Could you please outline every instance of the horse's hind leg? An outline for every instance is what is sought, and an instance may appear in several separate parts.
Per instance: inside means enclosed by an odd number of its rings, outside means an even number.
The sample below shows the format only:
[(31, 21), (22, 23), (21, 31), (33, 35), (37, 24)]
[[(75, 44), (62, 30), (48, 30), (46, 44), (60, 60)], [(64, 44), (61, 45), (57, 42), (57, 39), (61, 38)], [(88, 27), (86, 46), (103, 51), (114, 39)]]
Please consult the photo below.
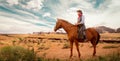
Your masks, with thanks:
[(97, 45), (95, 40), (93, 39), (91, 42), (93, 46), (94, 50), (93, 51), (93, 56), (95, 56), (96, 52), (96, 45)]
[(95, 56), (96, 52), (96, 45), (93, 45), (94, 49), (93, 56)]

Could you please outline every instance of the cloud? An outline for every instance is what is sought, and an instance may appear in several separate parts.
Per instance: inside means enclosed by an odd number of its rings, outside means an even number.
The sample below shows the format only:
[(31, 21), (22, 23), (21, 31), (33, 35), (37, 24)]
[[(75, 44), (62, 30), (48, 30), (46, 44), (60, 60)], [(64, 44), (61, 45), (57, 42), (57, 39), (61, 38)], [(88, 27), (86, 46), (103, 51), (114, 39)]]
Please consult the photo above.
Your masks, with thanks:
[(35, 31), (52, 31), (56, 21), (56, 18), (61, 18), (66, 20), (73, 24), (77, 22), (77, 15), (76, 10), (81, 9), (83, 11), (85, 18), (85, 23), (87, 27), (90, 27), (103, 25), (108, 26), (113, 28), (117, 28), (120, 27), (120, 23), (119, 18), (120, 14), (119, 10), (120, 10), (119, 0), (1, 0), (0, 3), (0, 27), (3, 27), (0, 30), (0, 32), (9, 33), (13, 32), (12, 33), (16, 32), (21, 33), (27, 33)]
[(48, 12), (44, 14), (43, 17), (50, 17), (52, 15)]
[(17, 5), (19, 3), (18, 0), (7, 0), (5, 1), (9, 3), (9, 5)]
[[(7, 14), (5, 15), (4, 13), (4, 16), (1, 16), (1, 20), (3, 20), (7, 22), (8, 21), (13, 21), (13, 19), (17, 21), (20, 21), (20, 23), (24, 22), (32, 24), (36, 26), (40, 26), (49, 27), (53, 27), (49, 24), (45, 24), (47, 23), (43, 20), (35, 19), (29, 19), (17, 16), (13, 15), (15, 17), (12, 17)], [(10, 17), (12, 18), (9, 18), (9, 20), (5, 18)], [(12, 24), (11, 22), (10, 24)], [(7, 23), (6, 25), (8, 25)], [(1, 22), (2, 24), (2, 21)], [(5, 22), (4, 21), (4, 23), (5, 23)], [(48, 21), (48, 23), (49, 23), (49, 22)]]
[(26, 8), (36, 10), (40, 10), (42, 8), (43, 4), (41, 3), (45, 0), (30, 0), (32, 1), (27, 2)]
[[(50, 28), (45, 27), (47, 28), (43, 27), (45, 26), (38, 26), (27, 22), (19, 21), (15, 19), (11, 18), (12, 19), (4, 17), (0, 17), (2, 19), (7, 18), (3, 21), (1, 21), (0, 26), (1, 30), (0, 28), (0, 33), (29, 33), (43, 31), (51, 31)], [(3, 29), (3, 27), (4, 27), (4, 28)]]
[[(65, 1), (61, 0), (62, 4), (60, 5), (61, 7), (66, 6), (60, 10), (58, 14), (58, 17), (66, 19), (70, 22), (74, 24), (77, 20), (76, 18), (77, 18), (76, 12), (74, 12), (78, 9), (82, 9), (83, 12), (85, 16), (85, 20), (87, 27), (92, 27), (98, 25), (104, 25), (100, 23), (103, 23), (103, 21), (105, 26), (113, 27), (111, 28), (116, 28), (120, 27), (120, 26), (119, 22), (120, 23), (118, 15), (119, 17), (120, 15), (120, 11), (119, 13), (120, 8), (119, 1), (109, 0), (100, 1), (100, 2), (97, 0), (93, 1), (92, 3), (89, 1), (82, 0), (68, 1), (67, 0)], [(73, 3), (76, 4), (76, 6), (73, 6), (73, 7), (69, 5), (73, 4)], [(95, 3), (99, 3), (98, 5)], [(69, 2), (73, 2), (71, 3)], [(58, 9), (59, 11), (59, 8)], [(68, 11), (65, 11), (66, 10)]]

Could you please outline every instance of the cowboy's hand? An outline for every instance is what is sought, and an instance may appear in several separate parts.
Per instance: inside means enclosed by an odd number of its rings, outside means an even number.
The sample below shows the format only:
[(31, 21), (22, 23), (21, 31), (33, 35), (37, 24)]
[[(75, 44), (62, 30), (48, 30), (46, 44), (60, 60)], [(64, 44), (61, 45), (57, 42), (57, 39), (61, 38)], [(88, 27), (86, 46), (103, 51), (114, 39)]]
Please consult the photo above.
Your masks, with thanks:
[(74, 24), (78, 26), (80, 24), (78, 23)]
[(76, 22), (75, 25), (78, 25)]

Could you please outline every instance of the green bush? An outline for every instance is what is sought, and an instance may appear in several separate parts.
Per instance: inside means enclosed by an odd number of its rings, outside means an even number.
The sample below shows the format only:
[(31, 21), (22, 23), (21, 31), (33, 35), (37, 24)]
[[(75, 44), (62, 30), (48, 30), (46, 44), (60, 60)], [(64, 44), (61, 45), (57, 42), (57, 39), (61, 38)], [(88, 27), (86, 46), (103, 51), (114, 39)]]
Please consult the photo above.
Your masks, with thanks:
[(96, 58), (92, 58), (85, 60), (88, 61), (120, 61), (120, 53), (118, 52), (116, 53), (115, 53), (105, 56), (104, 57), (100, 56)]
[(18, 37), (19, 41), (23, 41), (25, 39), (23, 38), (19, 38)]
[(96, 58), (92, 58), (86, 60), (88, 61), (107, 61), (107, 58), (100, 56)]
[(65, 43), (62, 48), (63, 49), (71, 48), (69, 47), (71, 46), (67, 43)]
[(57, 59), (55, 58), (51, 59), (39, 58), (39, 56), (37, 61), (65, 61), (67, 60), (63, 60)]
[(114, 54), (107, 56), (110, 58), (107, 60), (112, 61), (120, 61), (120, 53), (118, 52), (119, 53), (114, 53)]
[(31, 51), (19, 46), (4, 46), (6, 47), (2, 47), (0, 50), (0, 61), (35, 61), (36, 55), (33, 51)]
[[(37, 57), (35, 53), (33, 52), (35, 51), (28, 50), (22, 47), (18, 46), (4, 46), (6, 47), (2, 47), (0, 50), (0, 61), (69, 61), (69, 59), (65, 60), (61, 60), (56, 58), (51, 59), (47, 59), (44, 57)], [(116, 52), (118, 53), (114, 53), (106, 56), (99, 56), (95, 58), (90, 58), (86, 60), (79, 60), (82, 61), (120, 61), (120, 52)]]
[(102, 48), (106, 49), (113, 48), (118, 48), (120, 46), (109, 45), (111, 46), (105, 46)]

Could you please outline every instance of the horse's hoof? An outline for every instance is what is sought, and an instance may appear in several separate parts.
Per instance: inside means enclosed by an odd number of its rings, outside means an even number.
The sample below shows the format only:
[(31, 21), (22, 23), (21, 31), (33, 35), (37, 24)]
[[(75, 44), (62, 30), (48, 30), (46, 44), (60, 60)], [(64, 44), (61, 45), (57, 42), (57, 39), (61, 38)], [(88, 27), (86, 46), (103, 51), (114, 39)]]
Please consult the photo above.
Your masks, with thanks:
[(73, 58), (72, 57), (67, 60), (72, 61), (73, 61)]
[(78, 56), (80, 59), (81, 54), (79, 54)]
[(93, 55), (93, 57), (96, 57), (96, 55)]
[(92, 56), (96, 56), (96, 52), (92, 54), (94, 55)]
[(78, 58), (80, 58), (79, 56)]
[(68, 58), (71, 59), (73, 57), (71, 56)]

